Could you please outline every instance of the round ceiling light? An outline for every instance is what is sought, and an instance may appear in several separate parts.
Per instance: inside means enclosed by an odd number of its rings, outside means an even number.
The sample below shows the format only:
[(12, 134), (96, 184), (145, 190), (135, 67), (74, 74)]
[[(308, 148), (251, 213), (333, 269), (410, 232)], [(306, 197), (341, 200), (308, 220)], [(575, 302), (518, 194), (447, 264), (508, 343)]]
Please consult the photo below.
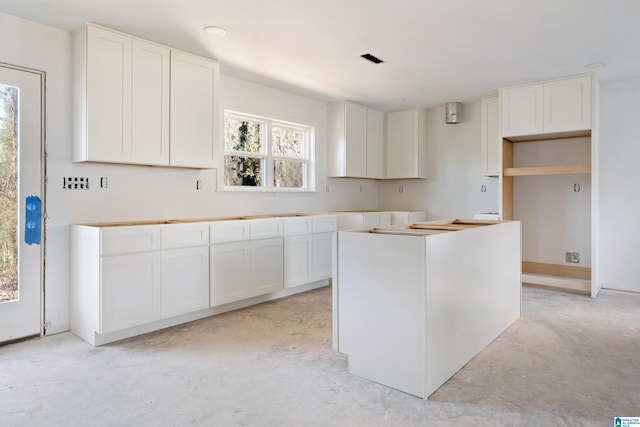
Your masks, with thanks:
[(217, 26), (207, 26), (202, 29), (205, 33), (217, 36), (223, 36), (227, 34), (227, 30), (221, 27)]

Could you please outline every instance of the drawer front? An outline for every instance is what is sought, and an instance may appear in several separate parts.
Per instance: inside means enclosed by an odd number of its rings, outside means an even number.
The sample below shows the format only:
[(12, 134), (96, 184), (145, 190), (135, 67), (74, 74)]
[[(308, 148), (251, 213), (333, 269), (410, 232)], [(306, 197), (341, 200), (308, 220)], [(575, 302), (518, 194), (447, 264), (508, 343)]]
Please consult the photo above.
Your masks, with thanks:
[(212, 244), (229, 242), (250, 240), (250, 221), (244, 220), (238, 220), (236, 221), (225, 221), (213, 222), (209, 224), (210, 230), (210, 243)]
[(364, 228), (364, 214), (341, 214), (336, 216), (337, 230), (345, 230), (360, 229)]
[(161, 228), (156, 224), (151, 226), (132, 226), (112, 227), (102, 228), (100, 232), (101, 236), (101, 255), (109, 255), (131, 253), (159, 250), (161, 247)]
[(162, 248), (167, 249), (208, 245), (209, 243), (209, 227), (208, 223), (189, 223), (187, 224), (179, 224), (163, 225), (161, 230), (162, 234)]
[(283, 219), (255, 219), (250, 221), (251, 223), (251, 240), (279, 237), (283, 236)]
[(312, 226), (313, 233), (318, 233), (331, 232), (336, 231), (336, 216), (332, 215), (324, 215), (320, 216), (313, 217), (313, 228)]
[(313, 221), (309, 216), (304, 218), (290, 218), (284, 219), (284, 236), (302, 235), (309, 234), (313, 233)]

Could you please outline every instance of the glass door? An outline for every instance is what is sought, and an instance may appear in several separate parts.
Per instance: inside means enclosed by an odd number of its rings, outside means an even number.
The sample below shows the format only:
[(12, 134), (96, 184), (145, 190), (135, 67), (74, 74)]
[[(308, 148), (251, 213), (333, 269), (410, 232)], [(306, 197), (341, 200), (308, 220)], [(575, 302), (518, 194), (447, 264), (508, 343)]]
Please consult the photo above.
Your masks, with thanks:
[(0, 63), (0, 342), (8, 341), (41, 334), (43, 322), (42, 296), (43, 292), (43, 226), (42, 215), (44, 207), (42, 199), (43, 189), (43, 91), (44, 74)]

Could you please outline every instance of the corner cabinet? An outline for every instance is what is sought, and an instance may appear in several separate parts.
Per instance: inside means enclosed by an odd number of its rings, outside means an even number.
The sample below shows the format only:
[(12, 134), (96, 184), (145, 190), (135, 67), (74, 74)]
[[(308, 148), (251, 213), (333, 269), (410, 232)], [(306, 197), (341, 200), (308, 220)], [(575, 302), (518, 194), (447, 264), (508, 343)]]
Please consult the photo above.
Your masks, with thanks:
[(411, 109), (387, 113), (386, 163), (387, 161), (386, 179), (427, 178), (426, 169), (426, 110), (422, 108), (413, 108)]
[(501, 131), (502, 137), (513, 137), (539, 135), (591, 130), (592, 125), (591, 121), (592, 103), (592, 79), (591, 75), (587, 75), (500, 89), (500, 94), (502, 127)]
[(352, 102), (340, 101), (329, 105), (329, 149), (328, 156), (329, 160), (328, 175), (334, 177), (373, 178), (379, 179), (384, 177), (384, 113)]
[[(73, 161), (206, 168), (214, 167), (216, 148), (213, 128), (217, 126), (219, 66), (216, 62), (174, 50), (168, 47), (95, 25), (87, 25), (84, 30), (75, 35), (75, 121)], [(192, 63), (192, 67), (185, 66), (184, 62)]]

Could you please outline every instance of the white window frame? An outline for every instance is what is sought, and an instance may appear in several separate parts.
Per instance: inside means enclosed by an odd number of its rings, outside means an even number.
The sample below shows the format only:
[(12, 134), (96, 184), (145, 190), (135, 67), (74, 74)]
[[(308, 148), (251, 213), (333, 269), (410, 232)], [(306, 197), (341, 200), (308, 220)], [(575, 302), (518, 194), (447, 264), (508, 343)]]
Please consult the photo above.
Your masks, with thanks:
[[(261, 136), (262, 150), (258, 153), (229, 150), (224, 149), (226, 141), (222, 140), (223, 152), (222, 166), (223, 170), (222, 177), (224, 183), (226, 181), (224, 163), (226, 156), (233, 155), (265, 159), (264, 166), (261, 170), (261, 186), (224, 185), (224, 191), (283, 192), (315, 192), (315, 128), (311, 126), (277, 119), (268, 118), (230, 110), (224, 110), (223, 122), (231, 118), (261, 123)], [(272, 130), (273, 126), (279, 126), (301, 130), (305, 133), (306, 137), (303, 150), (303, 159), (272, 155)], [(274, 187), (274, 160), (281, 160), (298, 161), (303, 163), (303, 187)]]

